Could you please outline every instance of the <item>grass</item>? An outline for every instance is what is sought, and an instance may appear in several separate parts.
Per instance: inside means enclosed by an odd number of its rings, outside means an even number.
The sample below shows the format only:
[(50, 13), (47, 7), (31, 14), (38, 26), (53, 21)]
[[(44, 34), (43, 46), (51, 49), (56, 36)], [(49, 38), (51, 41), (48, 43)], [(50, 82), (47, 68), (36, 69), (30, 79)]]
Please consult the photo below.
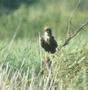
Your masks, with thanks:
[[(78, 2), (70, 0), (68, 3), (68, 0), (63, 0), (65, 1), (59, 0), (54, 0), (50, 1), (44, 0), (41, 1), (37, 0), (37, 3), (29, 4), (28, 5), (23, 3), (19, 4), (19, 8), (18, 8), (11, 10), (5, 7), (0, 6), (0, 90), (87, 90), (88, 88), (88, 38), (88, 27), (87, 27), (82, 31), (73, 39), (71, 41), (67, 46), (62, 48), (59, 52), (55, 53), (55, 55), (49, 55), (52, 62), (51, 69), (47, 68), (47, 64), (43, 63), (43, 65), (41, 64), (42, 62), (43, 61), (40, 61), (45, 59), (45, 53), (41, 48), (39, 44), (38, 35), (39, 32), (42, 33), (41, 29), (42, 30), (44, 26), (50, 26), (52, 29), (59, 46), (60, 46), (65, 39), (67, 35), (68, 30), (67, 29), (67, 25), (69, 22), (70, 17), (77, 3)], [(80, 5), (75, 12), (72, 18), (72, 22), (75, 27), (71, 25), (69, 29), (70, 30), (71, 34), (75, 32), (80, 25), (87, 21), (88, 17), (88, 13), (86, 4), (85, 3), (86, 0), (82, 1), (81, 1)]]
[[(23, 39), (23, 40), (14, 41), (12, 45), (9, 50), (9, 45), (8, 41), (1, 41), (0, 48), (1, 46), (0, 55), (0, 80), (0, 86), (1, 90), (14, 90), (12, 89), (19, 90), (49, 90), (51, 87), (51, 90), (59, 90), (57, 89), (64, 90), (87, 90), (88, 86), (87, 87), (88, 79), (87, 75), (88, 73), (88, 55), (87, 57), (88, 51), (87, 44), (82, 44), (78, 47), (77, 43), (73, 48), (74, 40), (67, 46), (58, 52), (56, 53), (54, 57), (50, 56), (52, 63), (52, 69), (48, 71), (46, 68), (47, 66), (44, 64), (42, 68), (41, 67), (41, 57), (43, 61), (44, 51), (43, 53), (41, 49), (42, 55), (42, 56), (40, 55), (38, 39), (37, 42), (33, 42), (28, 40)], [(44, 71), (42, 73), (41, 70), (43, 68)], [(50, 87), (49, 85), (50, 82)]]
[[(20, 25), (20, 27), (18, 35), (15, 37), (19, 38), (23, 38), (27, 37), (28, 38), (33, 37), (31, 38), (37, 37), (38, 32), (42, 30), (44, 26), (49, 26), (56, 32), (57, 36), (62, 37), (66, 34), (67, 30), (67, 24), (69, 21), (70, 16), (73, 11), (74, 7), (75, 9), (76, 3), (76, 2), (73, 3), (72, 1), (68, 3), (65, 2), (67, 1), (62, 2), (58, 1), (58, 3), (57, 0), (56, 1), (49, 3), (51, 2), (42, 1), (39, 3), (27, 6), (28, 5), (22, 4), (20, 5), (19, 8), (13, 11), (9, 12), (9, 10), (7, 9), (3, 10), (2, 8), (2, 11), (3, 15), (0, 16), (0, 38), (3, 39), (7, 38), (11, 38), (18, 26)], [(78, 8), (74, 14), (72, 20), (73, 24), (77, 27), (81, 24), (85, 22), (87, 20), (88, 16), (87, 17), (88, 12), (86, 11), (82, 11)], [(72, 28), (71, 28), (71, 30), (76, 30)], [(71, 3), (71, 6), (68, 5)], [(21, 26), (20, 24), (21, 21)], [(3, 13), (4, 11), (5, 13)], [(5, 11), (6, 10), (8, 11)]]

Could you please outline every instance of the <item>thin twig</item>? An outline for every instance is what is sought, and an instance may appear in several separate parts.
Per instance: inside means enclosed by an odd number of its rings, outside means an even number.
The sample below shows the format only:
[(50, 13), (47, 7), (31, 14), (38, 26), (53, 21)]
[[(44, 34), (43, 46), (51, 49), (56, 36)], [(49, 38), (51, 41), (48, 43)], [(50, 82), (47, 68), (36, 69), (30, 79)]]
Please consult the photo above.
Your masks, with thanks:
[(87, 22), (80, 26), (73, 35), (69, 36), (61, 46), (62, 47), (66, 46), (67, 45), (68, 45), (71, 40), (72, 39), (81, 31), (82, 31), (85, 26), (88, 25), (88, 20)]
[(70, 31), (69, 32), (71, 25), (74, 26), (72, 23), (72, 18), (73, 16), (80, 4), (80, 0), (79, 0), (72, 12), (69, 18), (67, 25), (67, 35), (69, 35)]

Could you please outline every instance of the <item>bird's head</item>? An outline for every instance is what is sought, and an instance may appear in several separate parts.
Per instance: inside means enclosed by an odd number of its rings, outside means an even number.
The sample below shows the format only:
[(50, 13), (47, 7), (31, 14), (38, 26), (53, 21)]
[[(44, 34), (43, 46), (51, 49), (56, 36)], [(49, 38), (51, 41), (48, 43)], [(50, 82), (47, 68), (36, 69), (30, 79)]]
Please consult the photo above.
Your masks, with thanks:
[(48, 44), (50, 39), (52, 35), (52, 33), (51, 28), (47, 27), (45, 27), (44, 30), (44, 39)]
[(47, 36), (51, 36), (52, 35), (52, 31), (50, 27), (46, 27), (44, 28), (44, 32)]

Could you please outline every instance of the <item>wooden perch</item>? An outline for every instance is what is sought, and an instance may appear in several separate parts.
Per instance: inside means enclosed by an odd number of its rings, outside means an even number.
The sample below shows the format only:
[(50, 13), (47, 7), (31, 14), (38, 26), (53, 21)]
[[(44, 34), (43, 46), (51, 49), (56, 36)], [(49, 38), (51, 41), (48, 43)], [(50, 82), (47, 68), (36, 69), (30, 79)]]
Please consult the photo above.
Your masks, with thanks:
[(85, 26), (88, 25), (88, 20), (87, 22), (80, 26), (74, 34), (67, 38), (63, 44), (60, 46), (63, 47), (69, 44), (70, 40), (74, 38), (80, 31), (82, 31)]

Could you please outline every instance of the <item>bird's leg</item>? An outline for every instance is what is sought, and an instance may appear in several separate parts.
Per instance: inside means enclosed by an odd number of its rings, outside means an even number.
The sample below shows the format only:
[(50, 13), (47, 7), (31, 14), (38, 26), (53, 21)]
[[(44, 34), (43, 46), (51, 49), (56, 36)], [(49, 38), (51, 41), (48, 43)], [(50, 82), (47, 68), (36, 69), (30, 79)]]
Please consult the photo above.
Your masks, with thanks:
[(50, 55), (47, 51), (46, 53), (45, 51), (43, 61), (43, 67), (45, 68), (45, 72), (46, 70), (48, 75), (49, 74), (51, 70), (50, 71), (51, 67), (51, 63), (52, 63)]

